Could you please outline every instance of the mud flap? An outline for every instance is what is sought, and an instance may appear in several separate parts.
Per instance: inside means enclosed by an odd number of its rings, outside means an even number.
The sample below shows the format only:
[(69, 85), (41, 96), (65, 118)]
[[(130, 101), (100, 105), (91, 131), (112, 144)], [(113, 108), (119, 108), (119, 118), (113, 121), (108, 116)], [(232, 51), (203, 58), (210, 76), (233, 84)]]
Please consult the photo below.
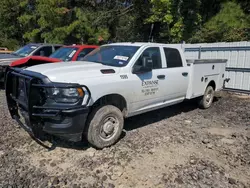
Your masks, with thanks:
[(224, 79), (223, 84), (223, 89), (227, 88), (225, 86), (226, 82), (227, 84), (230, 80), (230, 78), (226, 78), (228, 79)]

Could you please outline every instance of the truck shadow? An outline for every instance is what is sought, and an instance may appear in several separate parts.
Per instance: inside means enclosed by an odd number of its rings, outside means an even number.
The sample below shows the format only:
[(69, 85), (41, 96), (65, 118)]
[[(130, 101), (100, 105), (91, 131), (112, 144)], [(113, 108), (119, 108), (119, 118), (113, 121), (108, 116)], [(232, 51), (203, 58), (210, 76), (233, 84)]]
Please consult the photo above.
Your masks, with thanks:
[[(183, 113), (189, 112), (198, 109), (197, 101), (193, 100), (189, 100), (187, 101), (183, 101), (185, 102), (179, 104), (167, 107), (157, 110), (149, 112), (129, 118), (125, 120), (124, 129), (123, 133), (118, 142), (123, 139), (126, 135), (126, 132), (132, 131), (139, 128), (147, 126), (151, 124), (159, 122), (163, 120), (177, 115)], [(78, 150), (83, 150), (83, 151), (91, 147), (86, 141), (76, 143), (65, 141), (59, 138), (56, 138), (50, 135), (48, 141), (53, 145), (49, 148), (50, 147), (44, 147), (48, 149), (48, 151), (52, 151), (58, 147), (61, 148), (68, 148)], [(219, 96), (214, 99), (214, 102), (217, 102), (219, 100)]]
[(167, 107), (157, 110), (149, 112), (136, 116), (134, 116), (125, 120), (125, 125), (124, 129), (127, 131), (132, 131), (132, 130), (147, 126), (153, 123), (156, 123), (163, 120), (177, 115), (183, 113), (187, 112), (192, 111), (198, 108), (198, 105), (196, 101), (194, 100), (188, 100), (190, 101), (185, 101), (182, 103), (175, 105)]

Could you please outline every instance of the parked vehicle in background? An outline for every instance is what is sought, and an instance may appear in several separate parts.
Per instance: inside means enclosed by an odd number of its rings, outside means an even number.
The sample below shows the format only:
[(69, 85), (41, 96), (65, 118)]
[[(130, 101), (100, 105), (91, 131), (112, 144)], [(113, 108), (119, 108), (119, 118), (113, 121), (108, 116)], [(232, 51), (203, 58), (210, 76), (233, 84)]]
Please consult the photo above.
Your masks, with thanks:
[(99, 47), (100, 46), (92, 45), (74, 45), (72, 46), (65, 46), (61, 48), (54, 53), (49, 57), (54, 58), (56, 58), (61, 60), (62, 61), (79, 61), (83, 60), (84, 57), (89, 53), (95, 49)]
[(0, 54), (0, 82), (4, 82), (4, 74), (7, 67), (14, 61), (25, 57), (34, 55), (35, 56), (43, 56), (47, 57), (49, 56), (55, 51), (61, 47), (62, 47), (62, 45), (56, 44), (52, 44), (34, 43), (30, 43), (32, 44), (28, 44), (25, 46), (12, 53), (8, 54)]
[(38, 56), (31, 56), (20, 59), (13, 62), (12, 62), (10, 66), (15, 67), (27, 67), (36, 65), (40, 64), (57, 62), (68, 61), (79, 61), (84, 57), (90, 52), (97, 48), (98, 48), (98, 46), (92, 45), (73, 45), (71, 46), (64, 46), (60, 48), (48, 57)]
[(39, 135), (44, 132), (64, 138), (71, 141), (80, 141), (83, 135), (94, 147), (101, 148), (109, 146), (117, 142), (122, 132), (125, 118), (179, 103), (187, 99), (197, 98), (201, 108), (208, 108), (212, 105), (215, 91), (222, 90), (225, 80), (225, 69), (227, 60), (222, 60), (218, 59), (212, 60), (187, 60), (184, 55), (183, 51), (179, 45), (174, 45), (147, 43), (117, 43), (102, 46), (93, 51), (83, 58), (84, 62), (69, 62), (48, 64), (33, 66), (26, 69), (12, 68), (8, 69), (6, 77), (6, 94), (9, 110), (11, 115), (25, 130), (39, 138)]
[(7, 49), (9, 48), (1, 47), (0, 47), (0, 54), (8, 54), (14, 52)]

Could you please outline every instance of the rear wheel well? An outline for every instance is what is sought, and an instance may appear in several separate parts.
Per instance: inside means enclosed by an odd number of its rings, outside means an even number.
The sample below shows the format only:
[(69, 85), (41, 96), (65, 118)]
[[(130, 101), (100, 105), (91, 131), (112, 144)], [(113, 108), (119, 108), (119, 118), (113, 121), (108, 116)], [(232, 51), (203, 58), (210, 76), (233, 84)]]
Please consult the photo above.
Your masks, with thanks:
[(210, 81), (207, 87), (209, 86), (213, 87), (214, 91), (216, 90), (216, 85), (214, 81), (212, 81), (214, 80)]
[(127, 110), (127, 105), (126, 101), (124, 97), (118, 94), (109, 94), (104, 96), (99, 99), (93, 104), (92, 109), (96, 108), (95, 107), (107, 105), (112, 105), (116, 107), (121, 110), (121, 111), (123, 114), (123, 116), (126, 116)]

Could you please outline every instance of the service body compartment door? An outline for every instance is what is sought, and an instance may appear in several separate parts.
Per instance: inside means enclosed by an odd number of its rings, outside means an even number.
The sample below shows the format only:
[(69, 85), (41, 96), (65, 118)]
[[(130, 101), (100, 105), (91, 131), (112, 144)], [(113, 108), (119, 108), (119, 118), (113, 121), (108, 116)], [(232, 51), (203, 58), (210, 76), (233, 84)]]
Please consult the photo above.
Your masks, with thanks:
[(189, 63), (190, 63), (190, 67), (191, 73), (190, 82), (187, 94), (187, 98), (189, 99), (197, 97), (204, 95), (204, 93), (207, 87), (210, 82), (214, 82), (215, 84), (215, 89), (216, 91), (222, 89), (224, 77), (225, 75), (225, 69), (227, 60), (190, 60)]

